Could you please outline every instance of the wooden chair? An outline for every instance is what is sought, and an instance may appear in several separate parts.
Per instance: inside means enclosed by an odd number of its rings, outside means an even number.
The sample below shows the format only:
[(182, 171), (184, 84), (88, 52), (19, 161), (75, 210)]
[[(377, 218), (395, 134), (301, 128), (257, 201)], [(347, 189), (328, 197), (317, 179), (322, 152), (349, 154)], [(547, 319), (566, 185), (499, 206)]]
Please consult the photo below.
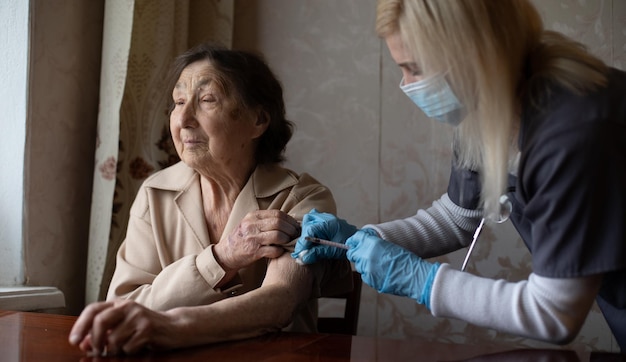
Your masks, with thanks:
[(356, 335), (357, 330), (362, 282), (361, 276), (358, 272), (354, 271), (352, 272), (353, 282), (353, 289), (349, 292), (333, 296), (327, 297), (328, 298), (345, 299), (346, 303), (345, 304), (344, 317), (319, 317), (317, 323), (319, 333), (339, 334)]

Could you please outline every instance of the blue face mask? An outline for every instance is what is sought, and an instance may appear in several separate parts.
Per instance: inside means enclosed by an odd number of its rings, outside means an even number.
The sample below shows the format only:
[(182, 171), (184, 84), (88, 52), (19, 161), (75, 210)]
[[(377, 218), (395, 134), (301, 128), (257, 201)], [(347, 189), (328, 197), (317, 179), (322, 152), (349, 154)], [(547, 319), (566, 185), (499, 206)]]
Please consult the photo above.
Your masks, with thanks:
[(404, 77), (400, 83), (400, 88), (428, 117), (433, 118), (440, 122), (456, 126), (461, 123), (465, 115), (463, 108), (446, 81), (444, 75), (440, 74), (416, 82), (404, 85)]

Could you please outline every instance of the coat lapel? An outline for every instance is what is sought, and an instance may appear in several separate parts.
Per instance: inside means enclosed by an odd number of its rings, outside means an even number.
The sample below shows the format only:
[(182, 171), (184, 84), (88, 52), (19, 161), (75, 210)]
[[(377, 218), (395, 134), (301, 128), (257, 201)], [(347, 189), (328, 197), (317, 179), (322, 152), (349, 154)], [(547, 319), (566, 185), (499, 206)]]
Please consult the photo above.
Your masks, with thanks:
[[(210, 244), (204, 213), (199, 175), (181, 162), (149, 182), (151, 186), (179, 192), (174, 200), (182, 217), (191, 229), (200, 245), (204, 248)], [(229, 235), (249, 212), (259, 210), (258, 199), (272, 196), (297, 184), (298, 178), (288, 170), (278, 165), (260, 165), (254, 171), (236, 199), (222, 236)], [(214, 243), (219, 242), (215, 239)]]
[(192, 182), (188, 184), (188, 188), (184, 191), (180, 191), (174, 200), (179, 209), (179, 213), (182, 217), (185, 220), (195, 236), (197, 241), (203, 249), (211, 243), (204, 215), (204, 209), (202, 203), (202, 194), (199, 179), (199, 175), (195, 174)]
[(297, 178), (287, 170), (277, 165), (259, 165), (255, 170), (238, 196), (236, 200), (226, 226), (222, 237), (231, 233), (233, 230), (249, 212), (259, 210), (259, 206), (258, 199), (272, 196), (294, 185), (298, 182)]

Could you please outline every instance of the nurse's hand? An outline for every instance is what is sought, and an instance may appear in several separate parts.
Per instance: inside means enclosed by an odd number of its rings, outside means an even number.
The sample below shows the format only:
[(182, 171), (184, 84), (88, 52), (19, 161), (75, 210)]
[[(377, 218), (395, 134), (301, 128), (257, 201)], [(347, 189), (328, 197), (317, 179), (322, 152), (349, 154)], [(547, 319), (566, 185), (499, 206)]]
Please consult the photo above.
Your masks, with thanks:
[(374, 230), (366, 228), (357, 232), (345, 242), (349, 249), (347, 253), (347, 258), (354, 263), (356, 271), (360, 273), (363, 281), (379, 292), (410, 297), (421, 304), (430, 305), (430, 292), (432, 284), (440, 264), (427, 262), (411, 252), (397, 245), (381, 239)]
[(296, 244), (292, 257), (302, 264), (310, 264), (322, 259), (341, 259), (345, 258), (346, 250), (331, 246), (315, 244), (307, 240), (306, 237), (311, 237), (323, 239), (345, 244), (346, 240), (357, 231), (356, 227), (330, 213), (321, 213), (313, 209), (303, 217), (301, 235)]

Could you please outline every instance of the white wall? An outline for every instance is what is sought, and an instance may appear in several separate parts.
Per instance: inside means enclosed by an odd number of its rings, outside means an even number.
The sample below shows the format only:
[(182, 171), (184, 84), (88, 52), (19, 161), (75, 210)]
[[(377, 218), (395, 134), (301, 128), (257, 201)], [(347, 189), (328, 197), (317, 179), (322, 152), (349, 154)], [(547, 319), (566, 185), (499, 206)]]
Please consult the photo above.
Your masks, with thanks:
[(0, 256), (0, 285), (15, 285), (22, 284), (24, 279), (22, 237), (23, 193), (23, 176), (26, 115), (28, 52), (28, 23), (29, 1), (19, 0), (1, 0), (0, 5), (0, 20), (3, 25), (0, 34), (0, 47), (3, 53), (0, 57), (0, 98), (3, 104), (0, 114)]

